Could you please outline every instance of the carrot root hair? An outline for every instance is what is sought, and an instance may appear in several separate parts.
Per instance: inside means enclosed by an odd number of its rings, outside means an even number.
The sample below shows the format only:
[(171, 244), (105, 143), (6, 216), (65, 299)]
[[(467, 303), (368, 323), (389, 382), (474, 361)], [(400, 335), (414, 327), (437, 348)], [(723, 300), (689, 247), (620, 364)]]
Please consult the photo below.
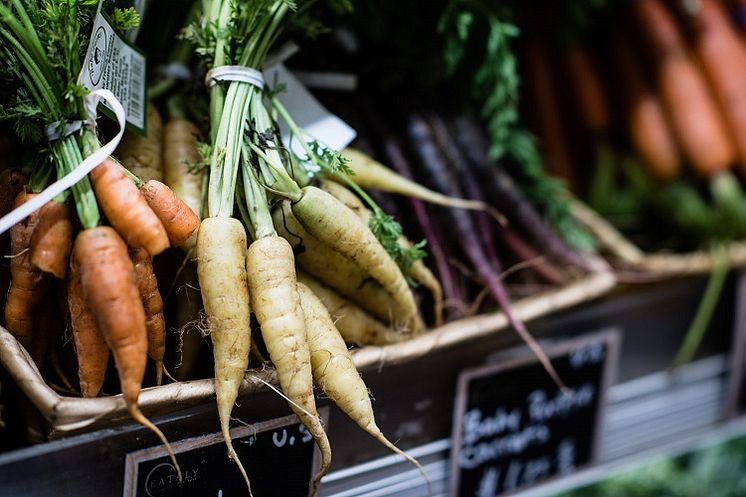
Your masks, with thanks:
[(148, 429), (158, 437), (166, 449), (178, 476), (179, 482), (183, 482), (183, 474), (170, 444), (161, 430), (144, 415), (136, 404), (129, 404), (128, 409), (130, 416), (136, 421)]

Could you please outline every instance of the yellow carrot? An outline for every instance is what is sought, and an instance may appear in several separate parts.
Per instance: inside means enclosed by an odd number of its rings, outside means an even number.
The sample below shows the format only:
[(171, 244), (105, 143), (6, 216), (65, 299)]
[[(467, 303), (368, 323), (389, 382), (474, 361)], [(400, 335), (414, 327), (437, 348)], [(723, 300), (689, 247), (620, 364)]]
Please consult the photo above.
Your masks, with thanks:
[(425, 474), (419, 462), (397, 447), (386, 438), (376, 424), (371, 401), (366, 386), (355, 367), (350, 353), (323, 304), (308, 287), (299, 282), (298, 291), (306, 325), (308, 341), (311, 352), (311, 362), (314, 379), (330, 399), (344, 412), (364, 430), (389, 449), (405, 458)]
[[(429, 269), (420, 258), (408, 268), (407, 273), (409, 277), (429, 290), (433, 298), (435, 310), (435, 325), (440, 326), (443, 322), (443, 293), (441, 285), (430, 269)], [(322, 181), (320, 188), (332, 195), (344, 204), (362, 220), (367, 226), (373, 213), (364, 205), (358, 196), (341, 184), (328, 181)], [(403, 234), (399, 239), (399, 244), (408, 249), (412, 244)]]
[(316, 408), (313, 387), (310, 355), (308, 346), (304, 319), (297, 290), (294, 260), (292, 248), (286, 240), (276, 235), (260, 238), (251, 244), (247, 253), (246, 261), (252, 308), (260, 325), (263, 339), (271, 360), (275, 366), (282, 391), (288, 397), (291, 407), (314, 438), (322, 454), (321, 468), (314, 479), (314, 494), (322, 476), (330, 469), (331, 449)]
[(417, 316), (414, 321), (406, 318), (406, 312), (379, 283), (352, 261), (308, 233), (293, 215), (289, 202), (285, 201), (273, 214), (273, 221), (278, 234), (287, 240), (295, 248), (297, 264), (310, 274), (352, 300), (379, 319), (404, 332), (415, 332), (425, 328)]
[(325, 306), (335, 321), (336, 328), (346, 343), (358, 345), (382, 345), (400, 342), (409, 338), (411, 334), (396, 331), (383, 324), (358, 306), (330, 288), (327, 287), (306, 273), (299, 271), (297, 275), (298, 282), (302, 283), (309, 287)]
[(236, 463), (250, 490), (248, 477), (232, 445), (229, 427), (231, 411), (236, 400), (248, 363), (250, 344), (250, 305), (245, 264), (245, 257), (247, 242), (244, 227), (237, 219), (224, 217), (211, 217), (202, 221), (197, 236), (198, 277), (212, 341), (215, 367), (215, 387), (221, 430), (228, 449), (228, 455)]
[(365, 223), (333, 196), (315, 187), (308, 186), (303, 188), (303, 194), (300, 200), (291, 204), (292, 213), (309, 233), (353, 261), (372, 277), (377, 280), (399, 305), (403, 312), (402, 319), (415, 322), (418, 314), (414, 297), (400, 269)]

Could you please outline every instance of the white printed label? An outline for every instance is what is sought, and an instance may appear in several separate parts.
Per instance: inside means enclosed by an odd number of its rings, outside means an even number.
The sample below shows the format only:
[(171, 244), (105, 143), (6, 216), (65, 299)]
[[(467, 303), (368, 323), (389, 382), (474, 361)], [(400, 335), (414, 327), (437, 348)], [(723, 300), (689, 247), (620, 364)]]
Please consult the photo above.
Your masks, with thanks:
[[(263, 70), (265, 83), (269, 88), (273, 88), (277, 83), (285, 86), (285, 91), (279, 93), (278, 98), (299, 126), (309, 135), (334, 150), (341, 150), (351, 143), (356, 137), (356, 131), (338, 117), (332, 114), (317, 101), (296, 77), (281, 64)], [(301, 156), (306, 154), (296, 139), (290, 144), (290, 131), (281, 119), (278, 119), (282, 139), (286, 146), (290, 146), (295, 153)]]
[[(114, 29), (100, 12), (95, 20), (88, 49), (83, 62), (82, 70), (78, 78), (79, 83), (91, 90), (104, 88), (110, 90), (121, 103), (125, 110), (127, 123), (141, 131), (145, 131), (146, 121), (145, 105), (146, 95), (145, 73), (146, 57), (127, 43)], [(109, 106), (104, 100), (104, 105)]]

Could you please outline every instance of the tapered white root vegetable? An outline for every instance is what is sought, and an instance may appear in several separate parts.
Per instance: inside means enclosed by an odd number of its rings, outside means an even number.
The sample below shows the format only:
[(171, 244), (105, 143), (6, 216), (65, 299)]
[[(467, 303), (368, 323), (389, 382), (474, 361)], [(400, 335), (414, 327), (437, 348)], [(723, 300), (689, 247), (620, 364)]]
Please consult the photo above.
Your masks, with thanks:
[(212, 217), (202, 221), (197, 236), (197, 268), (200, 287), (212, 341), (215, 367), (215, 389), (221, 430), (228, 449), (228, 455), (236, 463), (250, 490), (249, 479), (233, 447), (229, 431), (230, 415), (248, 364), (250, 344), (250, 304), (246, 270), (246, 253), (247, 241), (244, 227), (236, 218)]
[[(352, 169), (355, 173), (351, 178), (357, 185), (365, 189), (372, 189), (414, 197), (434, 204), (448, 207), (495, 212), (494, 208), (481, 201), (450, 197), (429, 189), (400, 175), (394, 171), (360, 151), (353, 148), (347, 148), (342, 151), (342, 155), (347, 159), (346, 165)], [(332, 176), (332, 179), (339, 179)]]
[(304, 272), (299, 271), (297, 275), (298, 282), (302, 283), (311, 289), (322, 302), (334, 319), (336, 327), (345, 342), (349, 344), (362, 345), (383, 345), (400, 342), (411, 337), (410, 334), (395, 331), (382, 323), (353, 303)]
[(287, 240), (296, 250), (296, 261), (299, 266), (328, 286), (337, 290), (382, 321), (403, 332), (411, 333), (424, 328), (418, 315), (414, 321), (405, 319), (405, 312), (389, 293), (375, 280), (352, 261), (308, 233), (294, 216), (290, 207), (290, 203), (286, 201), (273, 214), (273, 222), (278, 234)]
[[(199, 130), (195, 124), (185, 119), (175, 119), (166, 123), (163, 133), (163, 151), (164, 183), (168, 185), (180, 199), (184, 201), (201, 218), (202, 208), (202, 189), (205, 173), (204, 169), (197, 171), (190, 171), (189, 165), (199, 163), (200, 155), (197, 147), (199, 134)], [(187, 251), (193, 247), (196, 236), (192, 235), (185, 245), (183, 249)]]
[(315, 187), (309, 186), (303, 188), (303, 197), (290, 206), (296, 218), (309, 233), (354, 262), (364, 271), (377, 280), (399, 305), (403, 312), (401, 319), (415, 323), (419, 320), (414, 296), (399, 268), (366, 224), (338, 200), (326, 192)]
[(359, 374), (344, 341), (335, 327), (330, 315), (324, 305), (308, 287), (299, 282), (298, 291), (306, 325), (308, 341), (311, 352), (311, 360), (313, 375), (316, 382), (334, 403), (364, 430), (389, 449), (405, 458), (419, 469), (425, 478), (430, 483), (419, 462), (397, 447), (386, 438), (376, 424), (371, 401), (365, 384)]
[(322, 476), (330, 469), (331, 449), (315, 405), (310, 356), (303, 314), (298, 294), (293, 253), (292, 248), (286, 240), (278, 236), (269, 236), (253, 241), (247, 252), (246, 262), (252, 307), (260, 326), (263, 339), (271, 360), (275, 366), (282, 391), (290, 401), (290, 406), (314, 438), (321, 452), (322, 458), (321, 467), (314, 479), (314, 494)]
[[(414, 197), (438, 205), (449, 207), (477, 210), (488, 210), (490, 206), (480, 201), (450, 197), (429, 189), (409, 179), (402, 176), (359, 150), (352, 148), (347, 148), (342, 151), (342, 155), (347, 159), (346, 165), (355, 172), (351, 178), (356, 184), (366, 189), (372, 189)], [(338, 179), (331, 175), (331, 179)]]
[(153, 103), (148, 101), (147, 110), (147, 131), (146, 136), (127, 130), (114, 154), (126, 168), (146, 182), (152, 179), (163, 182), (163, 159), (162, 154), (163, 126), (161, 116)]
[[(435, 325), (440, 327), (443, 323), (443, 291), (441, 286), (437, 279), (429, 268), (428, 268), (420, 258), (410, 266), (407, 271), (407, 275), (430, 291), (433, 298), (434, 305)], [(329, 181), (322, 181), (320, 188), (333, 196), (342, 202), (364, 222), (368, 225), (372, 214), (370, 210), (365, 206), (357, 195), (341, 184)], [(405, 248), (409, 248), (413, 245), (403, 234), (399, 239), (399, 243)]]

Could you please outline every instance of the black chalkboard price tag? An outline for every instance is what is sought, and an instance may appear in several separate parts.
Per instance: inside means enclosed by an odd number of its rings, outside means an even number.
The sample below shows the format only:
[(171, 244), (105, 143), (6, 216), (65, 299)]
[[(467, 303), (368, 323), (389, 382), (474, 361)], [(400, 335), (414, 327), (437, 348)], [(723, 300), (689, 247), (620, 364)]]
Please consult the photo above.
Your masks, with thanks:
[[(218, 432), (178, 441), (172, 445), (183, 474), (183, 483), (178, 481), (175, 470), (163, 447), (154, 447), (126, 454), (124, 497), (172, 497), (190, 495), (205, 497), (243, 497), (248, 495), (246, 485), (235, 464), (229, 460), (222, 435)], [(312, 437), (294, 415), (254, 424), (231, 429), (233, 445), (247, 471), (254, 496), (273, 496), (304, 497), (308, 495), (312, 478), (319, 466), (319, 456)], [(328, 413), (328, 409), (319, 409), (323, 416)]]
[(605, 391), (616, 363), (620, 335), (614, 331), (605, 331), (544, 348), (562, 379), (569, 388), (568, 392), (560, 391), (534, 356), (527, 354), (525, 348), (509, 351), (499, 362), (464, 371), (459, 375), (453, 426), (451, 460), (451, 497), (490, 497), (507, 494), (553, 477), (567, 475), (579, 468), (596, 461)]

